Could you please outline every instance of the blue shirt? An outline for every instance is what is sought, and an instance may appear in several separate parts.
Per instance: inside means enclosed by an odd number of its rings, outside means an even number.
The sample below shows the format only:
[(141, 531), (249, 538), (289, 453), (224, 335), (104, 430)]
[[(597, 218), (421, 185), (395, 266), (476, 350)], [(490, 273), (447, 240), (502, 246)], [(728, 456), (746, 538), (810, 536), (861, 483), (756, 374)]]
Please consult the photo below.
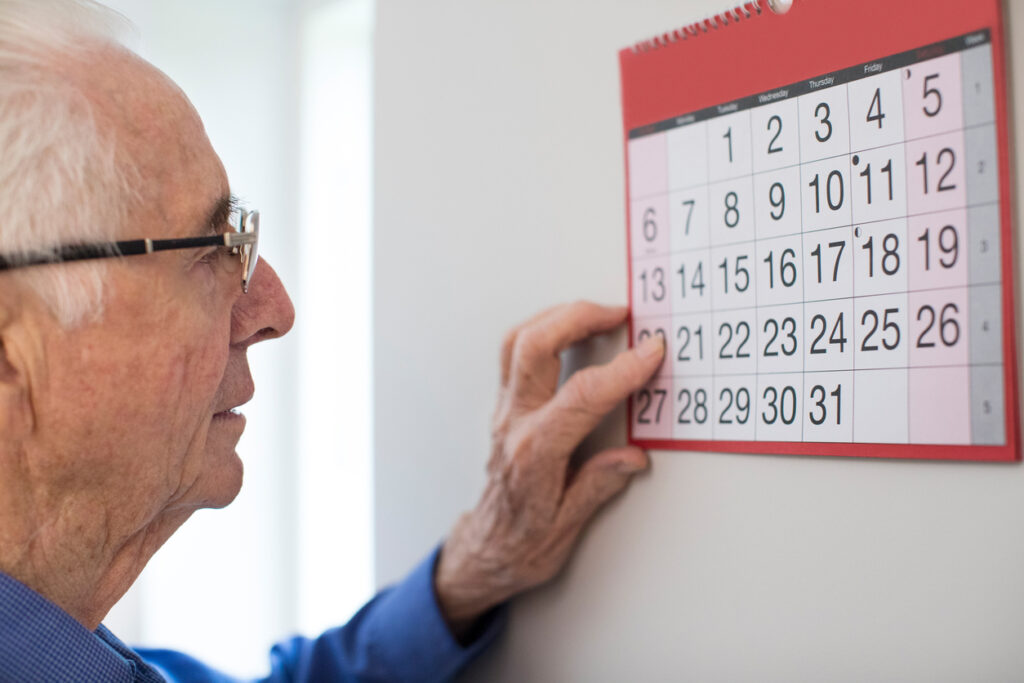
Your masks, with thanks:
[[(486, 617), (480, 635), (466, 648), (455, 642), (440, 612), (433, 587), (433, 573), (439, 550), (435, 550), (403, 582), (378, 594), (344, 626), (330, 630), (315, 639), (296, 637), (275, 645), (270, 652), (271, 673), (262, 680), (274, 683), (309, 681), (448, 681), (494, 640), (504, 621), (504, 610), (500, 608)], [(49, 600), (12, 578), (0, 572), (0, 682), (31, 683), (35, 681), (155, 683), (163, 681), (197, 683), (238, 681), (184, 654), (169, 650), (143, 649), (131, 650), (102, 625), (93, 633)]]

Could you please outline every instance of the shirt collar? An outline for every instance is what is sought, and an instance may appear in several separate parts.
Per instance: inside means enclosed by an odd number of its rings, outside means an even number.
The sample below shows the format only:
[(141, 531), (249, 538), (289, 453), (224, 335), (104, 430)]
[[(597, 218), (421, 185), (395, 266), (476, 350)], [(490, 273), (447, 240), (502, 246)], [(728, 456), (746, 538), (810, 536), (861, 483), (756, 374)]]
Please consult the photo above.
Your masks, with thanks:
[(35, 681), (39, 680), (132, 682), (137, 681), (159, 681), (163, 679), (102, 625), (93, 633), (59, 607), (20, 582), (0, 572), (0, 681)]

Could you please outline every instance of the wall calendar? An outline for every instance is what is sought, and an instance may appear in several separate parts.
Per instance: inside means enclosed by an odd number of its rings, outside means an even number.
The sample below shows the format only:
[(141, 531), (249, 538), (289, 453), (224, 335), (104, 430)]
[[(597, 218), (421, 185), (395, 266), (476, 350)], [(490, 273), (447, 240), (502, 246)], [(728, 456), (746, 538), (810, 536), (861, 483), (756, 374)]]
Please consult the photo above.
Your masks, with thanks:
[(654, 379), (630, 400), (630, 440), (644, 447), (762, 453), (1007, 461), (1019, 459), (1010, 160), (1002, 17), (999, 1), (796, 0), (784, 15), (760, 0), (625, 50), (620, 54), (625, 132), (632, 344), (654, 334), (666, 339), (666, 358)]

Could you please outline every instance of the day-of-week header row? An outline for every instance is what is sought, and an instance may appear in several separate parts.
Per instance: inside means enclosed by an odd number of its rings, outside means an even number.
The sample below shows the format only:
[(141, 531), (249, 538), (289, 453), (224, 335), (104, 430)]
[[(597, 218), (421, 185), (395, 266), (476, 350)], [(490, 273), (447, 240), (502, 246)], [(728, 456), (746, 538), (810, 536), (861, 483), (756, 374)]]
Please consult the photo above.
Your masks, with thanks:
[(937, 57), (969, 49), (991, 42), (990, 30), (980, 31), (855, 66), (836, 72), (743, 98), (735, 101), (718, 105), (631, 130), (628, 138), (634, 139), (728, 114), (803, 95), (822, 89), (851, 82), (893, 70), (899, 69)]

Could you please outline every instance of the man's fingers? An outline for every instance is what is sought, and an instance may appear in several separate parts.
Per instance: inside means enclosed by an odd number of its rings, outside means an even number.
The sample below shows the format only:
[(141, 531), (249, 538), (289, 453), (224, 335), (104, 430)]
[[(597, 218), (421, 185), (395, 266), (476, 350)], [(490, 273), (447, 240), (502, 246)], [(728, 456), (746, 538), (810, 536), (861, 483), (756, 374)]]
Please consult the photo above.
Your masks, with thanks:
[(521, 331), (555, 314), (560, 310), (565, 308), (568, 304), (561, 304), (542, 311), (534, 315), (527, 320), (508, 331), (503, 339), (501, 351), (501, 387), (507, 386), (510, 376), (516, 341)]
[(665, 352), (664, 341), (658, 334), (646, 339), (638, 346), (621, 353), (605, 365), (588, 367), (578, 371), (564, 384), (545, 409), (544, 422), (550, 427), (549, 432), (561, 435), (571, 442), (557, 445), (570, 451), (588, 434), (624, 399), (647, 383), (661, 363)]
[(500, 384), (501, 388), (505, 388), (508, 384), (511, 371), (511, 367), (514, 347), (520, 328), (516, 327), (506, 333), (502, 343), (500, 361), (501, 374), (500, 377)]
[(573, 344), (596, 334), (614, 329), (625, 322), (629, 310), (625, 307), (600, 305), (592, 302), (581, 301), (551, 309), (522, 327), (517, 336), (514, 361), (519, 362), (530, 362), (539, 358), (545, 359), (556, 358), (559, 353)]
[(635, 447), (622, 447), (607, 450), (595, 455), (583, 465), (566, 492), (559, 515), (558, 525), (564, 529), (579, 528), (589, 520), (601, 506), (625, 488), (634, 474), (646, 470), (649, 466), (649, 458), (643, 450)]
[(559, 353), (573, 344), (596, 334), (612, 330), (624, 323), (628, 312), (628, 308), (604, 306), (589, 302), (577, 302), (553, 310), (520, 329), (515, 337), (510, 366), (512, 388), (517, 393), (528, 392), (532, 389), (538, 390), (539, 400), (546, 400), (556, 388), (560, 368)]

